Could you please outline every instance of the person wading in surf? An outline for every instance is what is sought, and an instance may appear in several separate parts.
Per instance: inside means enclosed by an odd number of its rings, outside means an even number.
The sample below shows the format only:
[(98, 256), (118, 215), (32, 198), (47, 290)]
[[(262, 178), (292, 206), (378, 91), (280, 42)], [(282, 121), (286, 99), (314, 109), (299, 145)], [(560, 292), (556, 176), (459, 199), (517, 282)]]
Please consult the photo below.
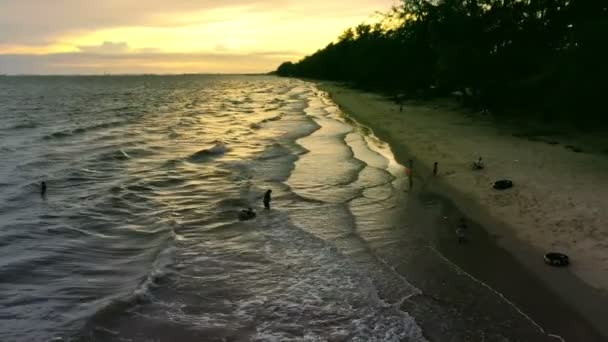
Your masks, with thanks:
[(270, 189), (268, 190), (267, 190), (263, 198), (264, 207), (267, 209), (270, 209), (271, 196), (272, 190)]

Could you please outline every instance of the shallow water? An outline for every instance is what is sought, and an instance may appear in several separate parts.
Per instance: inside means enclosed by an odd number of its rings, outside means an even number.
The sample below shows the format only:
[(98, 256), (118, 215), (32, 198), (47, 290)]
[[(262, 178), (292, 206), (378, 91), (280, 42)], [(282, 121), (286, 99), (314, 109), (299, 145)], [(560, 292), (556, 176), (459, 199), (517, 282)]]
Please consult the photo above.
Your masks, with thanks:
[[(462, 311), (454, 312), (452, 305), (425, 301), (423, 292), (412, 283), (403, 264), (415, 264), (426, 245), (408, 222), (403, 209), (409, 203), (404, 168), (395, 161), (389, 147), (364, 128), (346, 119), (337, 107), (311, 84), (296, 80), (257, 76), (142, 76), (132, 77), (8, 77), (0, 80), (0, 218), (0, 341), (45, 341), (55, 338), (112, 341), (288, 340), (425, 341), (427, 335), (420, 325), (441, 319), (444, 327), (464, 319)], [(253, 221), (238, 221), (239, 211), (250, 206), (259, 214)], [(260, 199), (267, 188), (273, 190), (272, 210), (264, 210)], [(454, 272), (436, 256), (429, 265), (443, 264), (439, 274)], [(482, 298), (492, 298), (502, 305), (495, 295), (469, 285)], [(41, 197), (39, 183), (44, 180), (48, 186), (47, 196)], [(508, 322), (518, 315), (504, 309)], [(490, 321), (479, 329), (494, 330)], [(499, 331), (510, 331), (507, 323)], [(462, 284), (475, 283), (463, 278)]]

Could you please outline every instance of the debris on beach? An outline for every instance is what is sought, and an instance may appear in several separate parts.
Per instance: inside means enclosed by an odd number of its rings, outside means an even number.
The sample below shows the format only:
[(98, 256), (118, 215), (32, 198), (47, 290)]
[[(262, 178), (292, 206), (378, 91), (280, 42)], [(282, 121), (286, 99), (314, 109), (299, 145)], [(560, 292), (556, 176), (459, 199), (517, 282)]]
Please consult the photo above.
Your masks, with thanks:
[(569, 258), (567, 255), (560, 253), (552, 252), (544, 254), (544, 259), (546, 263), (552, 266), (565, 266), (569, 265)]
[(482, 158), (483, 157), (479, 157), (476, 161), (474, 161), (472, 166), (473, 170), (481, 170), (485, 168)]
[(504, 179), (506, 180), (499, 180), (494, 183), (493, 188), (495, 189), (502, 190), (511, 188), (513, 185), (512, 181), (508, 180)]
[(577, 147), (573, 145), (566, 145), (565, 148), (570, 150), (576, 153), (580, 153), (583, 152), (582, 148)]

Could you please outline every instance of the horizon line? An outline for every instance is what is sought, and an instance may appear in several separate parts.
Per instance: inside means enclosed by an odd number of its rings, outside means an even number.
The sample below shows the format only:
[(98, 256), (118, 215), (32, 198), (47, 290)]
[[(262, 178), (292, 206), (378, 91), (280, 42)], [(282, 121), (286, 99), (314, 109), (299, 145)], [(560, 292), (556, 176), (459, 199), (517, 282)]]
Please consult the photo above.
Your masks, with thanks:
[(275, 71), (270, 71), (268, 72), (246, 73), (232, 73), (226, 72), (204, 73), (115, 73), (75, 74), (51, 74), (53, 73), (45, 74), (26, 73), (18, 74), (8, 74), (0, 73), (0, 77), (72, 77), (87, 77), (96, 76), (100, 77), (115, 76), (223, 76), (231, 75), (240, 76), (272, 75)]

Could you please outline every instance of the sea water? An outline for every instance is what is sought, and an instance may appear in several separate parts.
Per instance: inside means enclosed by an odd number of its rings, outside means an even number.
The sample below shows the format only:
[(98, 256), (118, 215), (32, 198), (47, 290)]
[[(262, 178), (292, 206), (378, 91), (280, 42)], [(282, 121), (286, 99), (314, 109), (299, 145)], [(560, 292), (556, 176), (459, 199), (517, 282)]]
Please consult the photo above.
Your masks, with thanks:
[[(246, 340), (425, 340), (414, 318), (399, 309), (399, 303), (419, 290), (375, 256), (366, 243), (367, 238), (395, 242), (390, 214), (395, 199), (402, 191), (404, 173), (394, 161), (387, 145), (348, 122), (329, 98), (308, 82), (270, 77), (219, 76), (131, 77), (9, 77), (0, 81), (0, 280), (0, 340), (42, 341), (78, 335), (101, 340), (201, 340), (241, 339)], [(248, 206), (258, 212), (255, 220), (240, 222), (237, 213)], [(273, 189), (271, 210), (263, 209), (261, 198), (267, 189)], [(46, 196), (40, 194), (40, 181), (47, 182)]]

